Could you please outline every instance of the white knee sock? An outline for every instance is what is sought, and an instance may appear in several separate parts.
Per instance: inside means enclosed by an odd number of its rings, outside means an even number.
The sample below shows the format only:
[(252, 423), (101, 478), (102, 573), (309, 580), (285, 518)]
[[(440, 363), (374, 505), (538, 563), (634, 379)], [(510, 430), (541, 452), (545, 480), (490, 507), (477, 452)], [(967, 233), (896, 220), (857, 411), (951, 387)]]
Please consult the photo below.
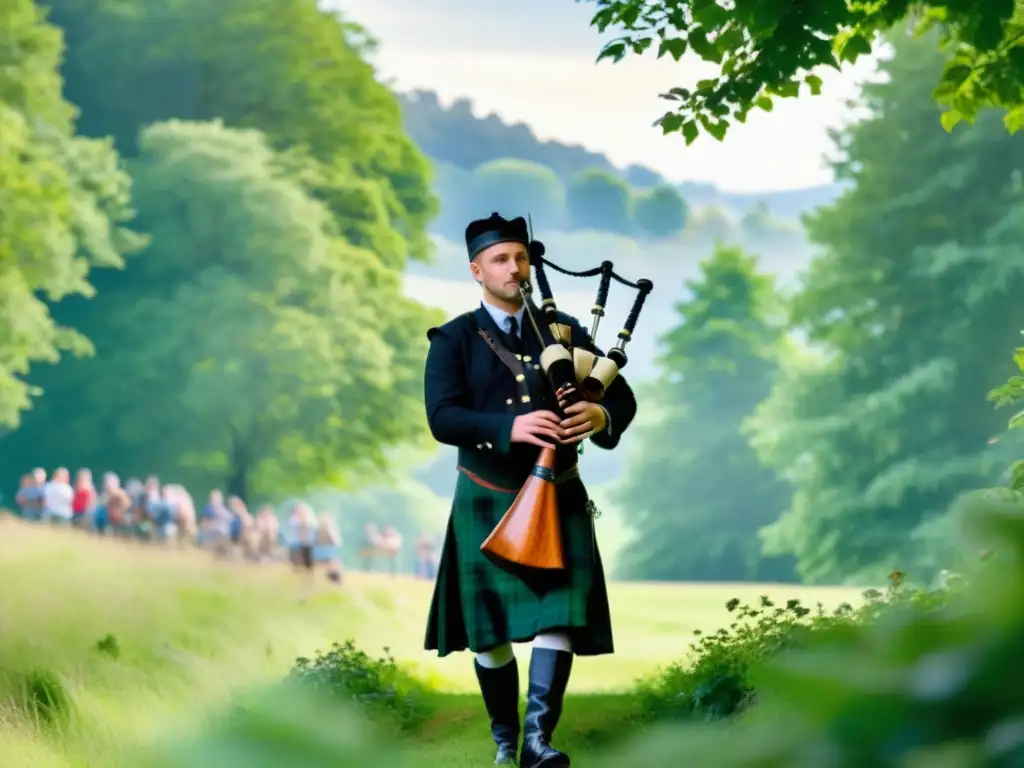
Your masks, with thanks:
[(504, 666), (512, 662), (515, 658), (512, 646), (509, 642), (490, 650), (476, 654), (476, 660), (481, 667), (488, 669), (496, 669)]
[(535, 636), (533, 643), (533, 647), (567, 652), (572, 653), (572, 648), (570, 639), (568, 635), (563, 633), (545, 633)]

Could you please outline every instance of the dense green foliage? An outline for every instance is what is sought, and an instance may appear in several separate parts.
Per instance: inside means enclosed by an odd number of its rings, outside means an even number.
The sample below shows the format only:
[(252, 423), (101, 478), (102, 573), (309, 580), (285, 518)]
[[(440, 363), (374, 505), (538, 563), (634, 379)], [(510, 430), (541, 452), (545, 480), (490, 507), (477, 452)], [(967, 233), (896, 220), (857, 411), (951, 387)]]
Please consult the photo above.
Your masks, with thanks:
[(817, 73), (869, 55), (880, 34), (895, 27), (898, 34), (941, 28), (944, 66), (925, 86), (948, 109), (941, 121), (949, 129), (963, 118), (972, 122), (980, 109), (993, 106), (1009, 108), (1004, 124), (1013, 133), (1024, 123), (1024, 6), (1017, 0), (987, 0), (983, 2), (950, 2), (946, 0), (855, 2), (844, 0), (818, 0), (813, 3), (770, 3), (754, 0), (593, 0), (598, 8), (591, 22), (602, 32), (609, 28), (622, 34), (605, 45), (599, 57), (619, 61), (630, 53), (640, 55), (651, 49), (677, 60), (689, 52), (719, 67), (717, 76), (698, 81), (693, 88), (673, 88), (661, 96), (677, 105), (658, 121), (665, 133), (681, 132), (690, 144), (703, 130), (722, 141), (732, 120), (744, 122), (751, 109), (772, 110), (773, 99), (820, 93), (823, 84)]
[(95, 268), (121, 268), (123, 255), (142, 243), (122, 227), (130, 217), (129, 178), (118, 168), (116, 155), (108, 142), (75, 136), (74, 107), (63, 98), (57, 67), (63, 50), (60, 31), (46, 22), (32, 0), (13, 0), (0, 6), (0, 47), (4, 51), (0, 71), (0, 428), (15, 428), (37, 390), (24, 378), (32, 363), (57, 361), (63, 352), (81, 354), (93, 351), (88, 341), (72, 326), (58, 324), (50, 314), (50, 305), (71, 295), (92, 296)]
[(628, 235), (642, 239), (669, 239), (683, 234), (689, 221), (689, 206), (680, 191), (669, 185), (660, 185), (647, 189), (634, 188), (619, 175), (592, 166), (564, 181), (549, 166), (503, 157), (487, 161), (469, 172), (444, 163), (437, 163), (436, 189), (442, 201), (442, 211), (431, 227), (433, 231), (453, 240), (461, 240), (467, 222), (496, 210), (509, 215), (531, 214), (542, 231), (586, 232), (591, 231)]
[(643, 191), (634, 197), (633, 214), (636, 227), (640, 232), (649, 237), (662, 238), (671, 237), (684, 229), (688, 221), (689, 210), (686, 202), (676, 189), (667, 185), (659, 185)]
[(307, 687), (315, 693), (327, 695), (334, 699), (354, 704), (378, 723), (390, 724), (400, 731), (411, 731), (421, 725), (430, 712), (427, 690), (422, 684), (402, 671), (390, 655), (376, 659), (356, 648), (352, 641), (334, 644), (329, 651), (317, 653), (313, 658), (298, 658), (287, 680)]
[(362, 29), (303, 0), (227, 0), (213, 4), (198, 0), (161, 0), (125, 3), (118, 0), (49, 0), (53, 20), (65, 30), (69, 47), (64, 72), (67, 97), (83, 111), (79, 129), (87, 135), (112, 136), (124, 154), (132, 156), (143, 126), (171, 118), (203, 121), (221, 119), (229, 126), (255, 128), (267, 134), (276, 148), (304, 148), (318, 165), (320, 193), (337, 214), (345, 236), (356, 246), (372, 247), (387, 265), (401, 267), (407, 255), (420, 258), (429, 251), (424, 229), (437, 209), (430, 187), (427, 161), (404, 132), (395, 96), (378, 80), (366, 57), (371, 50)]
[(725, 607), (735, 618), (729, 626), (707, 634), (698, 632), (699, 640), (687, 658), (639, 684), (638, 693), (644, 702), (643, 710), (649, 722), (697, 718), (714, 720), (741, 714), (760, 701), (757, 676), (764, 665), (773, 662), (786, 652), (810, 647), (833, 634), (879, 623), (891, 623), (917, 610), (931, 611), (944, 607), (961, 594), (963, 582), (936, 590), (904, 587), (904, 574), (895, 571), (890, 577), (890, 586), (886, 594), (873, 589), (865, 591), (863, 603), (855, 608), (846, 602), (830, 612), (820, 603), (812, 609), (791, 598), (783, 607), (763, 595), (756, 606), (747, 605), (734, 598)]
[(771, 277), (758, 273), (756, 259), (733, 247), (722, 247), (700, 265), (700, 277), (686, 283), (688, 297), (677, 305), (678, 325), (662, 339), (661, 377), (652, 388), (651, 408), (658, 410), (658, 418), (639, 431), (639, 448), (632, 457), (622, 485), (616, 488), (614, 500), (628, 510), (635, 537), (620, 557), (621, 572), (634, 578), (656, 580), (785, 580), (793, 576), (789, 559), (764, 559), (757, 529), (775, 520), (788, 503), (789, 491), (772, 471), (761, 466), (743, 431), (743, 423), (771, 390), (781, 323)]
[(472, 172), (470, 189), (466, 190), (468, 197), (476, 203), (478, 210), (477, 217), (485, 217), (488, 209), (506, 212), (508, 216), (521, 215), (531, 211), (543, 212), (544, 220), (551, 226), (560, 226), (564, 223), (566, 206), (566, 192), (563, 183), (551, 168), (534, 163), (506, 158), (488, 161), (475, 168)]
[(775, 390), (759, 415), (756, 440), (762, 458), (793, 482), (795, 493), (789, 510), (766, 533), (769, 553), (795, 555), (803, 579), (814, 582), (850, 579), (900, 565), (915, 572), (943, 564), (924, 564), (919, 529), (944, 515), (961, 493), (996, 483), (1020, 443), (998, 438), (1004, 423), (985, 403), (985, 393), (1008, 373), (1003, 351), (1024, 324), (1024, 262), (1019, 247), (1023, 210), (1019, 193), (1023, 143), (1005, 133), (995, 113), (983, 114), (971, 131), (949, 135), (938, 124), (930, 84), (942, 59), (928, 40), (896, 37), (894, 59), (883, 66), (889, 81), (863, 87), (871, 116), (845, 130), (837, 139), (843, 155), (835, 170), (853, 185), (836, 203), (807, 218), (808, 236), (822, 248), (791, 303), (791, 323), (811, 342), (813, 352), (789, 357)]
[(590, 229), (608, 231), (626, 235), (632, 230), (631, 190), (624, 181), (608, 173), (595, 169), (588, 169), (571, 179), (566, 189), (566, 208), (570, 227), (574, 229)]
[(436, 209), (427, 162), (403, 131), (398, 103), (364, 59), (368, 48), (359, 29), (304, 1), (234, 0), (213, 5), (195, 0), (137, 3), (54, 0), (53, 19), (65, 28), (70, 48), (63, 68), (68, 98), (83, 110), (79, 128), (92, 136), (113, 136), (134, 180), (139, 228), (152, 238), (150, 246), (125, 271), (96, 278), (96, 299), (64, 302), (53, 308), (56, 319), (83, 332), (96, 347), (97, 357), (34, 372), (29, 380), (46, 392), (20, 430), (7, 438), (1, 471), (8, 480), (31, 464), (115, 467), (124, 474), (162, 473), (186, 482), (198, 492), (223, 483), (234, 493), (299, 490), (318, 482), (343, 483), (383, 464), (385, 447), (425, 436), (421, 405), (422, 333), (439, 316), (402, 297), (401, 272), (408, 260), (427, 256), (431, 247), (425, 228)]

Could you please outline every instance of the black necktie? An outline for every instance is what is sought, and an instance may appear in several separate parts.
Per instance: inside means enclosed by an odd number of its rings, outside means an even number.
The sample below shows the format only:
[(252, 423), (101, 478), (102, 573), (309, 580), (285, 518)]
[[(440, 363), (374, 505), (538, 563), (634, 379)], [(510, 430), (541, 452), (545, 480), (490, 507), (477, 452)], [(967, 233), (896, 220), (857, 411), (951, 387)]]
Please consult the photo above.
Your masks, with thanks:
[(507, 335), (510, 337), (512, 351), (522, 354), (524, 350), (522, 342), (519, 336), (519, 325), (516, 317), (510, 316), (507, 321), (508, 329)]

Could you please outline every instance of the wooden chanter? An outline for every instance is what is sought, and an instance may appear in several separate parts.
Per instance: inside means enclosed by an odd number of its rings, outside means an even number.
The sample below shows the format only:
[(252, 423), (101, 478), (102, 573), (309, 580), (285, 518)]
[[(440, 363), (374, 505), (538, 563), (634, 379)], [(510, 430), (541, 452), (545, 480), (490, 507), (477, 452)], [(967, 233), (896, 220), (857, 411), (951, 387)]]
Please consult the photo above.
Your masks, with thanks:
[(497, 564), (553, 571), (563, 570), (565, 565), (556, 496), (557, 490), (554, 480), (555, 448), (550, 446), (542, 448), (536, 464), (511, 506), (481, 546), (482, 553)]

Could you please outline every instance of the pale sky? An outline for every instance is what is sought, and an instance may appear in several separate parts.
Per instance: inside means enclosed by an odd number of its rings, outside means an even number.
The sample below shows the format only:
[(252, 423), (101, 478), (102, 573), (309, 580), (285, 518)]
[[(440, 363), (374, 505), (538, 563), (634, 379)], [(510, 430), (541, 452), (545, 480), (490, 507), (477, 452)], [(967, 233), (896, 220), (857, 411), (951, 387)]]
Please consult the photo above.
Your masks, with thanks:
[(754, 112), (745, 125), (732, 126), (723, 144), (704, 134), (689, 148), (679, 135), (664, 136), (650, 124), (670, 105), (656, 96), (674, 86), (689, 86), (712, 71), (702, 62), (633, 57), (618, 64), (594, 64), (602, 39), (588, 24), (596, 5), (564, 0), (323, 0), (366, 28), (381, 44), (374, 61), (381, 75), (399, 90), (428, 89), (438, 93), (444, 104), (462, 96), (472, 100), (481, 116), (494, 112), (507, 121), (528, 123), (540, 139), (555, 139), (605, 153), (616, 165), (644, 164), (674, 181), (708, 181), (725, 191), (748, 192), (801, 188), (830, 182), (832, 177), (822, 158), (833, 150), (826, 131), (847, 121), (852, 114), (844, 102), (857, 96), (857, 83), (872, 75), (874, 63), (866, 60), (850, 71), (820, 73), (825, 83), (823, 95), (779, 102), (772, 113)]

